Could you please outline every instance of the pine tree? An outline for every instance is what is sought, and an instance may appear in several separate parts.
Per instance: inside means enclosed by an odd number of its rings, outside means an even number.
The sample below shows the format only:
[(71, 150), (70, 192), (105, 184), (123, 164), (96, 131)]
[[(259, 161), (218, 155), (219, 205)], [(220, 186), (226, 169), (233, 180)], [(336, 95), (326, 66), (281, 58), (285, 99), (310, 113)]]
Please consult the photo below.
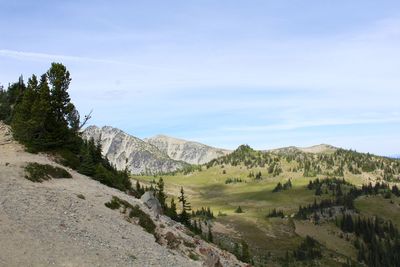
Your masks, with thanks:
[(243, 211), (241, 207), (242, 206), (238, 206), (238, 207), (235, 211), (235, 213), (243, 213)]
[(34, 124), (34, 128), (32, 138), (32, 143), (34, 147), (39, 148), (43, 147), (46, 148), (51, 145), (51, 141), (49, 139), (49, 131), (53, 130), (48, 128), (51, 124), (52, 116), (50, 104), (50, 93), (47, 81), (47, 75), (42, 75), (38, 87), (38, 95), (36, 98), (32, 108), (32, 119)]
[(166, 203), (165, 201), (167, 197), (166, 196), (164, 190), (164, 182), (162, 178), (160, 177), (158, 182), (157, 183), (156, 192), (156, 196), (160, 203), (163, 210), (165, 211), (166, 209)]
[(181, 187), (180, 194), (180, 195), (178, 198), (178, 200), (181, 204), (182, 209), (180, 214), (179, 217), (180, 222), (187, 225), (190, 223), (190, 216), (188, 212), (189, 211), (191, 210), (191, 207), (189, 202), (188, 202), (186, 197), (184, 193), (183, 187)]
[(36, 77), (37, 76), (33, 75), (28, 81), (28, 85), (23, 95), (22, 99), (20, 103), (16, 105), (14, 115), (12, 121), (12, 127), (15, 138), (28, 146), (28, 149), (32, 144), (32, 140), (33, 130), (35, 126), (32, 120), (32, 108), (37, 96), (37, 92), (38, 82)]

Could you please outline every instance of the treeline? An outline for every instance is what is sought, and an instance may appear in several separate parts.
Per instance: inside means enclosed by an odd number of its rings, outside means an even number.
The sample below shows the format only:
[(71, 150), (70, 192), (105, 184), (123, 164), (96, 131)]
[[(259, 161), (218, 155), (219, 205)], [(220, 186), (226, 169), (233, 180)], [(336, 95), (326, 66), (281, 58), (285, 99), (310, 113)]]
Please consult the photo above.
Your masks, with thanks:
[(196, 210), (192, 210), (192, 217), (200, 217), (209, 220), (214, 219), (215, 217), (213, 213), (210, 208), (211, 207), (204, 208), (206, 207), (201, 207), (201, 209)]
[(383, 266), (400, 266), (400, 237), (398, 229), (393, 224), (391, 221), (385, 221), (377, 217), (375, 218), (363, 218), (359, 216), (355, 217), (348, 214), (343, 214), (342, 219), (336, 223), (342, 231), (349, 233), (354, 233), (355, 235), (354, 245), (358, 251), (358, 261), (363, 262), (368, 266), (372, 266), (376, 267)]
[(285, 161), (290, 162), (294, 161), (298, 164), (292, 167), (288, 170), (294, 172), (302, 171), (304, 177), (314, 177), (318, 175), (323, 175), (340, 177), (344, 177), (346, 171), (356, 175), (366, 172), (374, 172), (386, 181), (395, 181), (400, 179), (400, 160), (388, 158), (372, 155), (368, 153), (359, 153), (355, 151), (342, 149), (338, 149), (332, 153), (322, 153), (318, 154), (310, 153), (306, 153), (298, 150), (294, 150), (287, 152), (267, 152), (257, 151), (246, 145), (241, 145), (235, 151), (228, 155), (210, 161), (206, 166), (208, 168), (218, 165), (228, 164), (235, 166), (242, 164), (249, 168), (256, 168), (254, 167), (266, 168), (268, 173), (276, 176), (283, 172), (281, 165)]
[(320, 179), (318, 178), (314, 180), (310, 180), (308, 186), (306, 187), (310, 190), (315, 190), (315, 195), (329, 194), (329, 193), (333, 195), (333, 196), (337, 195), (339, 196), (343, 195), (343, 188), (349, 187), (354, 188), (354, 185), (353, 185), (345, 180), (344, 178), (340, 179), (333, 177), (335, 178), (330, 178)]
[(80, 115), (71, 101), (68, 91), (71, 80), (70, 73), (63, 64), (53, 62), (50, 69), (39, 78), (35, 75), (30, 76), (26, 85), (21, 76), (16, 83), (10, 84), (7, 90), (0, 89), (0, 119), (7, 123), (11, 124), (14, 138), (26, 146), (27, 150), (33, 152), (45, 151), (53, 153), (60, 158), (60, 162), (111, 187), (130, 192), (132, 188), (127, 171), (118, 171), (111, 165), (107, 159), (102, 157), (100, 144), (95, 144), (93, 140), (85, 141), (80, 137), (80, 130), (90, 118), (90, 113), (81, 121)]

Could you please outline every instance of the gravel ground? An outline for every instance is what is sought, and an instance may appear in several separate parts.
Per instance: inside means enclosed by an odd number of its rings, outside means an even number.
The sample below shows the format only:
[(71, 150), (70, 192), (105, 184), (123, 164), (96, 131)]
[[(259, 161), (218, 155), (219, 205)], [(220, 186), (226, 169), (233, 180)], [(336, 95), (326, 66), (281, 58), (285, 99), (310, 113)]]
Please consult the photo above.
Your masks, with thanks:
[[(24, 167), (29, 161), (58, 166), (45, 155), (25, 153), (22, 147), (6, 138), (0, 128), (0, 161), (0, 266), (197, 266), (201, 264), (191, 260), (174, 251), (162, 246), (155, 242), (154, 236), (146, 232), (139, 226), (127, 221), (115, 211), (108, 209), (104, 205), (114, 195), (127, 200), (133, 204), (138, 204), (144, 208), (141, 202), (117, 190), (108, 187), (66, 168), (72, 175), (73, 179), (54, 179), (40, 183), (34, 183), (24, 178)], [(77, 198), (77, 194), (82, 194), (86, 199)]]

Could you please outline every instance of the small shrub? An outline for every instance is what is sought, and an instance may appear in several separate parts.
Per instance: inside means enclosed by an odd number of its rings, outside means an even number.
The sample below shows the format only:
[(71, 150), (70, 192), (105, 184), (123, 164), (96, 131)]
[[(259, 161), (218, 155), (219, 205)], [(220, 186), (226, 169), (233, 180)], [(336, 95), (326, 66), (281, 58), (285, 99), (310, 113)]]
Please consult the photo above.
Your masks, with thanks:
[(85, 196), (82, 194), (77, 194), (77, 197), (81, 199), (85, 200)]
[(118, 198), (114, 196), (113, 196), (112, 200), (109, 202), (105, 203), (105, 206), (113, 210), (118, 209), (122, 206), (121, 205)]
[(137, 204), (136, 206), (132, 207), (134, 208), (130, 211), (129, 216), (130, 218), (134, 217), (138, 217), (139, 219), (139, 225), (143, 227), (147, 232), (154, 234), (155, 232), (156, 226), (150, 216), (146, 213), (141, 210)]
[(196, 243), (195, 245), (193, 242), (191, 242), (184, 240), (183, 242), (185, 246), (191, 248), (195, 248), (196, 247)]
[(189, 258), (195, 261), (198, 261), (199, 260), (199, 256), (196, 254), (192, 252), (189, 253)]
[(148, 232), (154, 234), (155, 234), (156, 225), (154, 223), (150, 216), (146, 213), (142, 211), (138, 205), (134, 206), (132, 205), (128, 202), (115, 196), (113, 196), (110, 202), (105, 203), (105, 206), (109, 208), (114, 210), (119, 208), (122, 207), (124, 208), (124, 214), (128, 208), (129, 210), (130, 208), (129, 216), (130, 218), (134, 217), (139, 218), (139, 225), (143, 228)]
[(28, 174), (24, 177), (31, 181), (36, 182), (41, 182), (45, 180), (48, 180), (52, 178), (72, 178), (72, 177), (65, 169), (57, 167), (54, 167), (48, 164), (30, 163), (24, 168), (27, 173)]

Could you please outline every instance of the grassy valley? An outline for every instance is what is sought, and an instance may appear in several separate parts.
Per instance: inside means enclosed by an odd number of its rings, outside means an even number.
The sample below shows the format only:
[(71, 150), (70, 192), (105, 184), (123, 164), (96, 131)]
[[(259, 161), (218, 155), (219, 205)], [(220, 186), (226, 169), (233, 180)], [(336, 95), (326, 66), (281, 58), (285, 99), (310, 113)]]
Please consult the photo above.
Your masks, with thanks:
[[(306, 264), (310, 261), (285, 260), (294, 251), (300, 247), (307, 236), (314, 238), (322, 247), (322, 258), (311, 261), (331, 266), (357, 262), (358, 253), (351, 240), (335, 223), (336, 217), (340, 220), (342, 213), (336, 212), (326, 219), (322, 219), (317, 222), (311, 216), (301, 219), (297, 218), (299, 207), (319, 203), (325, 199), (337, 199), (336, 193), (346, 195), (354, 188), (360, 188), (364, 184), (380, 182), (391, 186), (399, 180), (400, 161), (357, 152), (329, 147), (325, 149), (317, 148), (308, 153), (296, 148), (291, 148), (262, 152), (254, 150), (247, 146), (242, 146), (227, 156), (221, 157), (201, 166), (195, 166), (191, 169), (162, 176), (168, 193), (175, 197), (182, 185), (185, 189), (194, 210), (203, 207), (210, 207), (215, 216), (213, 229), (215, 242), (228, 249), (235, 250), (233, 243), (243, 240), (249, 244), (253, 263), (262, 266), (267, 265)], [(400, 218), (395, 211), (399, 209), (399, 198), (393, 194), (382, 194), (389, 190), (381, 189), (381, 193), (356, 196), (351, 214), (369, 217), (379, 215), (399, 226)], [(133, 178), (147, 184), (158, 180), (158, 176), (134, 176)], [(322, 181), (317, 190), (309, 186), (309, 182), (317, 179)], [(283, 213), (283, 217), (273, 215), (274, 210)], [(337, 177), (330, 183), (322, 182), (333, 177)], [(347, 212), (343, 205), (336, 204), (332, 207), (340, 207)], [(243, 213), (236, 213), (239, 206)]]

